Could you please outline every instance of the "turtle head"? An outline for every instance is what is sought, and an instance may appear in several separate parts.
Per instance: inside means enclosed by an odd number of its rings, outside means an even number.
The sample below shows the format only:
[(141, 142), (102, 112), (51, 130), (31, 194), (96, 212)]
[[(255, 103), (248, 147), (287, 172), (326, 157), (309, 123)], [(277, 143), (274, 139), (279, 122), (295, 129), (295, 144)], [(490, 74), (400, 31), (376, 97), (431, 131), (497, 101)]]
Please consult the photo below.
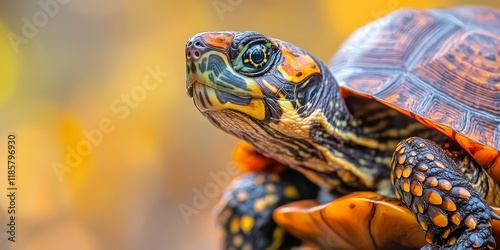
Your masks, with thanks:
[(318, 90), (322, 83), (322, 72), (321, 63), (306, 52), (288, 43), (275, 39), (270, 38), (255, 32), (212, 32), (198, 34), (189, 39), (186, 46), (187, 72), (187, 82), (188, 94), (192, 96), (197, 107), (202, 112), (211, 112), (221, 110), (230, 110), (243, 113), (256, 120), (267, 122), (279, 122), (283, 113), (295, 111), (314, 100), (313, 96)]
[(327, 67), (312, 55), (293, 45), (277, 39), (270, 38), (255, 32), (209, 32), (197, 34), (188, 40), (186, 46), (187, 91), (189, 96), (193, 98), (196, 106), (212, 123), (226, 131), (251, 143), (263, 154), (292, 166), (308, 161), (325, 161), (322, 155), (315, 146), (324, 143), (319, 132), (314, 128), (330, 126), (331, 120), (327, 112), (335, 111), (334, 105), (339, 95), (337, 86)]

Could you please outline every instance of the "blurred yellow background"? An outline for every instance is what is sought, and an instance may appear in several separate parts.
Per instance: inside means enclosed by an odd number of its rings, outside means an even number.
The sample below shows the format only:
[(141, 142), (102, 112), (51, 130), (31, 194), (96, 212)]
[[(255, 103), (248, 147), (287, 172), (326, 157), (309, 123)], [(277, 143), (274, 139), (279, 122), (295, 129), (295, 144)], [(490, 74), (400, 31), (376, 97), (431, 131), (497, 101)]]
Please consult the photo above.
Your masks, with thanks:
[[(401, 7), (433, 8), (466, 4), (478, 4), (500, 7), (499, 1), (424, 0), (342, 1), (269, 1), (223, 0), (175, 1), (153, 0), (144, 1), (122, 0), (36, 0), (30, 1), (1, 1), (0, 9), (0, 249), (217, 249), (218, 243), (215, 232), (213, 208), (226, 182), (214, 177), (217, 173), (227, 173), (231, 150), (237, 140), (213, 127), (196, 109), (186, 94), (184, 48), (186, 40), (197, 32), (215, 30), (253, 30), (291, 42), (327, 61), (345, 39), (358, 27)], [(16, 244), (8, 241), (7, 226), (9, 222), (7, 188), (7, 136), (13, 133), (16, 137)], [(184, 205), (195, 209), (187, 216), (178, 208)], [(211, 196), (196, 200), (197, 194), (208, 190)]]

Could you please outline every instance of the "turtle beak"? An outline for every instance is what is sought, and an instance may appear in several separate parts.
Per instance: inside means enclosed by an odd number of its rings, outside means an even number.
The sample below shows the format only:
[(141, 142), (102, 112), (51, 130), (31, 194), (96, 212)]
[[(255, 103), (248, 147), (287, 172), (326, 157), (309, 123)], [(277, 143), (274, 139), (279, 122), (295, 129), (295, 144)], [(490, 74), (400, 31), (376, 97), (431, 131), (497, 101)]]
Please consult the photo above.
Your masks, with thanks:
[(194, 97), (193, 96), (193, 86), (196, 81), (196, 74), (199, 70), (196, 65), (200, 59), (202, 54), (206, 52), (207, 47), (202, 37), (202, 34), (197, 34), (191, 38), (187, 41), (185, 53), (186, 57), (186, 68), (187, 76), (186, 83), (187, 93), (190, 98)]
[(235, 34), (234, 32), (203, 32), (195, 35), (187, 41), (185, 53), (186, 57), (186, 68), (187, 76), (186, 83), (187, 93), (189, 97), (193, 97), (193, 85), (197, 82), (203, 83), (197, 77), (207, 70), (206, 63), (201, 63), (205, 58), (202, 56), (207, 52), (216, 50), (224, 53), (228, 50)]

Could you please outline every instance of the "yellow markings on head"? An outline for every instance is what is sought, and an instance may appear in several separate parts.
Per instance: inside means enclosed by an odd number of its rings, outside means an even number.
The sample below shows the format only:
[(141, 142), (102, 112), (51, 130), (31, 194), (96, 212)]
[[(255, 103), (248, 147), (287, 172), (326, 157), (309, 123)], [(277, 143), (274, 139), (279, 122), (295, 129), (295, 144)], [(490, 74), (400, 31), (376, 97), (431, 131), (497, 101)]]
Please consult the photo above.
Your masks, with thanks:
[[(246, 87), (251, 91), (248, 94), (255, 98), (264, 98), (265, 96), (263, 91), (261, 88), (261, 87), (253, 78), (249, 77), (245, 77), (245, 76), (240, 75), (238, 76), (243, 77), (246, 83)], [(238, 74), (234, 72), (232, 72), (235, 74)], [(231, 69), (232, 71), (232, 68)]]
[(320, 68), (310, 55), (303, 51), (295, 48), (291, 48), (287, 47), (286, 43), (279, 42), (279, 46), (282, 53), (284, 59), (281, 65), (277, 67), (278, 71), (281, 72), (284, 77), (287, 81), (295, 83), (299, 83), (311, 75), (320, 73)]
[(240, 222), (241, 228), (244, 233), (248, 234), (250, 231), (254, 226), (254, 218), (250, 216), (246, 215), (242, 217)]
[(264, 87), (266, 87), (271, 92), (275, 94), (278, 93), (279, 90), (273, 85), (268, 82), (268, 81), (264, 79), (262, 80)]
[(201, 111), (212, 110), (222, 110), (229, 109), (239, 111), (244, 113), (257, 119), (261, 120), (265, 119), (265, 105), (263, 99), (251, 99), (249, 105), (240, 105), (229, 102), (222, 103), (217, 97), (216, 93), (218, 90), (206, 86), (201, 84), (196, 84), (194, 87), (194, 92), (197, 93), (205, 93), (208, 98), (209, 104), (206, 99), (203, 103), (195, 97), (195, 99), (197, 106)]
[(297, 198), (300, 196), (298, 190), (293, 186), (289, 185), (285, 187), (283, 192), (285, 196), (285, 197), (290, 198), (292, 199)]
[[(224, 53), (214, 50), (203, 53), (198, 63), (195, 64), (196, 70), (193, 70), (187, 77), (187, 84), (193, 84), (193, 97), (197, 106), (201, 111), (214, 110), (220, 110), (229, 109), (242, 112), (260, 120), (265, 119), (265, 107), (262, 98), (265, 97), (260, 85), (252, 78), (243, 76), (236, 72), (233, 68), (227, 57)], [(207, 65), (201, 68), (201, 64), (206, 63), (211, 56), (216, 56), (222, 60), (224, 69), (228, 71), (233, 75), (244, 80), (245, 84), (239, 83), (241, 85), (231, 83), (230, 80), (223, 85), (215, 83), (222, 80), (218, 78), (219, 74), (215, 74)], [(250, 103), (246, 105), (235, 104), (228, 101), (223, 103), (217, 98), (217, 92), (225, 92), (232, 95), (244, 98), (251, 98)]]

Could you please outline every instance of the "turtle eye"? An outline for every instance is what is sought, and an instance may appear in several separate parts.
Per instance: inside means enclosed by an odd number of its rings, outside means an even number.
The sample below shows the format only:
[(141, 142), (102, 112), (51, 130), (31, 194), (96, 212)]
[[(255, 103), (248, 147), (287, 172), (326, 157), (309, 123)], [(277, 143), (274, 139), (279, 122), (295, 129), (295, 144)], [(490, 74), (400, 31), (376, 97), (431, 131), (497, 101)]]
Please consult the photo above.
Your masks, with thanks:
[(273, 48), (271, 43), (258, 42), (258, 43), (249, 44), (241, 49), (241, 51), (238, 57), (233, 63), (234, 69), (245, 75), (252, 76), (262, 75), (267, 72), (272, 64), (276, 52)]
[(248, 67), (252, 67), (256, 69), (262, 68), (268, 61), (269, 59), (270, 53), (271, 53), (269, 48), (262, 44), (255, 44), (246, 50), (242, 58), (244, 65)]

